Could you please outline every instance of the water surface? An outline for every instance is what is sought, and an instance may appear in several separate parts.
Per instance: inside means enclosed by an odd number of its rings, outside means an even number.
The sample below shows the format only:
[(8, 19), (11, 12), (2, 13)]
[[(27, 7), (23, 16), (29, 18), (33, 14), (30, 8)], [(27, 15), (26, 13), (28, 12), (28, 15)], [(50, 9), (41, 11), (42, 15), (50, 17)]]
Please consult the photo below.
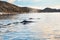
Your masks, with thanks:
[[(31, 13), (25, 14), (27, 13), (23, 14), (19, 14), (15, 15), (10, 18), (0, 19), (0, 40), (59, 40), (60, 38), (60, 13)], [(27, 24), (24, 24), (22, 23), (26, 23)], [(24, 21), (25, 19), (25, 22)], [(26, 22), (26, 21), (27, 21), (28, 22)]]

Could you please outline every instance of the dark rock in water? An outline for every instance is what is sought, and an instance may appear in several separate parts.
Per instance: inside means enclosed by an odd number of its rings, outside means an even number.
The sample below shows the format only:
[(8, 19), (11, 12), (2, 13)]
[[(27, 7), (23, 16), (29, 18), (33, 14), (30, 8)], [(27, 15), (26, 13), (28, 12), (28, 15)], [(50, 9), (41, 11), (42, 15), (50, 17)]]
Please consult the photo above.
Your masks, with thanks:
[(15, 22), (12, 24), (18, 24), (20, 22)]
[(7, 26), (13, 24), (17, 24), (21, 22), (12, 22), (14, 23), (10, 23), (5, 26)]
[(41, 19), (39, 18), (29, 18), (30, 20), (33, 19)]
[(34, 21), (29, 21), (25, 20), (21, 22), (19, 22), (25, 25), (29, 23), (32, 23)]
[(6, 25), (11, 25), (11, 23), (10, 23)]
[(30, 18), (28, 19), (32, 19), (34, 18)]

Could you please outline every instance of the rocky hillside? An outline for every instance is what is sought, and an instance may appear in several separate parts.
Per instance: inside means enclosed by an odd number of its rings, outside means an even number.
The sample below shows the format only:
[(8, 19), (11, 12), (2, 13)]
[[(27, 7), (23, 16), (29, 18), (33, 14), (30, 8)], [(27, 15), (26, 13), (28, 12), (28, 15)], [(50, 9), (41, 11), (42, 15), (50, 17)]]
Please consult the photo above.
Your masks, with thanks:
[(25, 7), (19, 7), (17, 6), (4, 1), (0, 1), (0, 12), (4, 12), (8, 13), (17, 12), (21, 13), (25, 12), (29, 12), (29, 8)]

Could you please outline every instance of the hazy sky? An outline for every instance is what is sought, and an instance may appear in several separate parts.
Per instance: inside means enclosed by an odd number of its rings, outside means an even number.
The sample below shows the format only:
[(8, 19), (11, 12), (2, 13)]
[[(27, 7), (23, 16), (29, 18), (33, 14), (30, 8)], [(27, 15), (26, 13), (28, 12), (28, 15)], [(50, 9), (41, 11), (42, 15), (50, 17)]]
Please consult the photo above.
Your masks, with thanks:
[(31, 7), (40, 8), (50, 7), (54, 8), (52, 7), (56, 8), (60, 8), (60, 0), (5, 0), (3, 1), (7, 1), (14, 4), (21, 6), (27, 6)]

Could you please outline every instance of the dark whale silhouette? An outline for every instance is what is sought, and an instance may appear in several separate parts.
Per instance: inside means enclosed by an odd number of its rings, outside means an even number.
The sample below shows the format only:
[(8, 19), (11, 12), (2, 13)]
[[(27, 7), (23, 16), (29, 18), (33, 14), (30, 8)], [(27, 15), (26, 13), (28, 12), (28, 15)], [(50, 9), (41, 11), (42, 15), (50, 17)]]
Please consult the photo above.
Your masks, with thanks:
[(33, 21), (22, 20), (24, 21), (20, 22), (21, 23), (25, 25), (29, 23), (32, 23)]

